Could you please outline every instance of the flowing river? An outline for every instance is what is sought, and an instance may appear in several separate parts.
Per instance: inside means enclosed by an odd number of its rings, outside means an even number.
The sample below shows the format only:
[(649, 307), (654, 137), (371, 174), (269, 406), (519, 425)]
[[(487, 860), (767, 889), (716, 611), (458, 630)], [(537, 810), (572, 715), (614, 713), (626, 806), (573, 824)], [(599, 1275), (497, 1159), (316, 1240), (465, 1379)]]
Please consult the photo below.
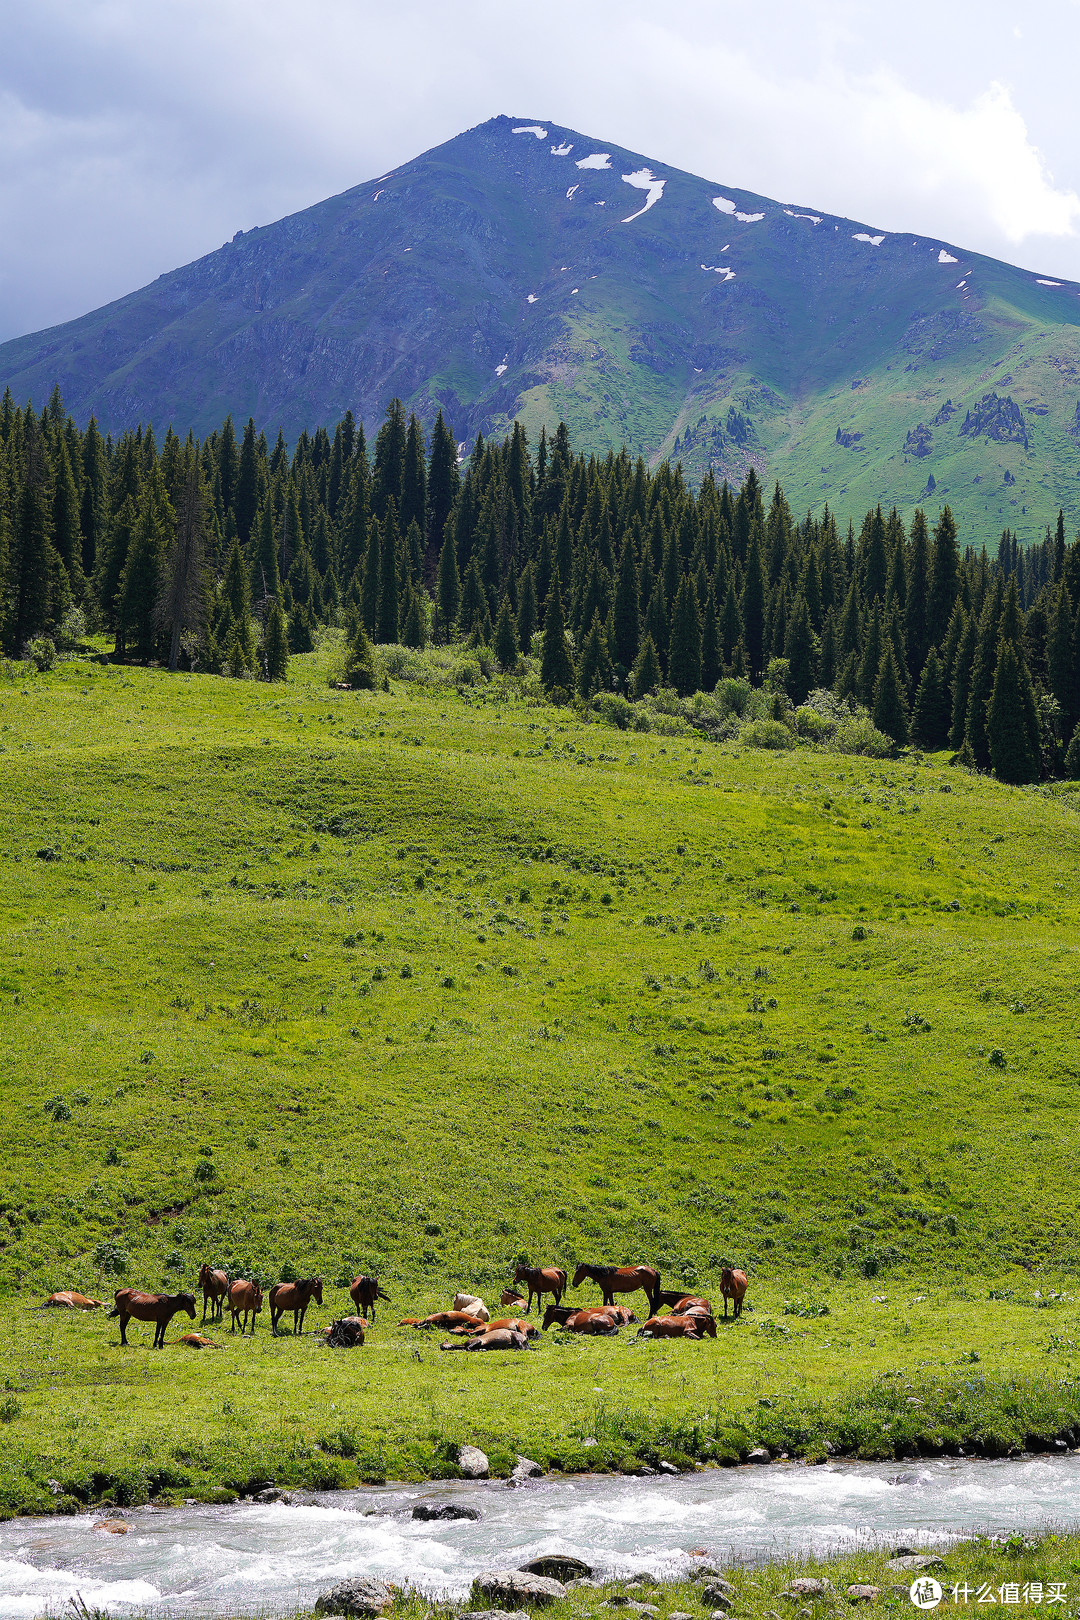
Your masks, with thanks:
[[(569, 1552), (589, 1563), (600, 1578), (643, 1572), (673, 1578), (688, 1568), (690, 1548), (724, 1561), (748, 1561), (789, 1553), (816, 1553), (878, 1541), (930, 1545), (968, 1533), (1080, 1524), (1080, 1457), (1079, 1453), (1008, 1461), (946, 1460), (901, 1464), (778, 1464), (646, 1479), (615, 1477), (547, 1478), (512, 1490), (502, 1483), (402, 1486), (305, 1496), (288, 1503), (130, 1510), (127, 1535), (95, 1530), (100, 1515), (15, 1521), (0, 1525), (0, 1617), (30, 1617), (59, 1612), (77, 1592), (89, 1606), (119, 1615), (150, 1610), (163, 1616), (284, 1614), (306, 1604), (338, 1580), (365, 1573), (416, 1586), (433, 1597), (464, 1598), (476, 1573), (516, 1565), (545, 1552)], [(481, 1509), (479, 1521), (415, 1521), (412, 1506), (452, 1500)]]

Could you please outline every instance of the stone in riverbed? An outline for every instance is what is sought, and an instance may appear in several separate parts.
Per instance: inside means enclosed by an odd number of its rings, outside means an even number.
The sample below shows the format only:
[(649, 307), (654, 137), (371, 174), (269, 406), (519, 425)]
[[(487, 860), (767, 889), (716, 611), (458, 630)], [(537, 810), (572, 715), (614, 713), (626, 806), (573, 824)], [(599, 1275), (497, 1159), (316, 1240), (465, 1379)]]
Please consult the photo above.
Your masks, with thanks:
[(315, 1604), (315, 1611), (318, 1615), (355, 1617), (359, 1620), (374, 1620), (392, 1606), (393, 1590), (388, 1583), (372, 1578), (357, 1578), (342, 1582), (319, 1597)]
[(857, 1583), (848, 1586), (846, 1590), (848, 1597), (852, 1603), (874, 1602), (880, 1595), (880, 1588), (874, 1585)]
[(939, 1557), (929, 1554), (913, 1554), (894, 1557), (887, 1562), (885, 1567), (891, 1571), (919, 1571), (943, 1567), (943, 1560)]
[(733, 1586), (725, 1580), (719, 1580), (715, 1579), (702, 1586), (700, 1593), (700, 1601), (707, 1607), (711, 1609), (725, 1609), (731, 1607), (735, 1594)]
[(523, 1573), (541, 1576), (565, 1583), (575, 1579), (588, 1578), (593, 1575), (593, 1568), (581, 1560), (568, 1555), (549, 1554), (540, 1556), (519, 1567)]
[(734, 1586), (723, 1577), (721, 1571), (716, 1565), (706, 1564), (695, 1567), (691, 1572), (690, 1576), (691, 1582), (709, 1581), (729, 1596), (733, 1596), (735, 1592)]
[(458, 1462), (462, 1475), (467, 1478), (476, 1479), (489, 1477), (489, 1458), (480, 1449), (469, 1445), (465, 1445), (460, 1448)]
[(816, 1578), (804, 1577), (792, 1580), (781, 1596), (794, 1599), (810, 1597), (817, 1598), (823, 1598), (833, 1589), (830, 1581)]
[(760, 1446), (752, 1449), (748, 1455), (746, 1462), (761, 1465), (771, 1463), (772, 1457), (770, 1452), (765, 1446)]
[(512, 1569), (489, 1572), (477, 1577), (472, 1584), (472, 1599), (485, 1599), (497, 1609), (517, 1609), (524, 1605), (541, 1607), (566, 1598), (566, 1587), (557, 1580)]
[(530, 1479), (542, 1477), (543, 1469), (538, 1463), (531, 1459), (518, 1455), (508, 1483), (513, 1486), (521, 1485)]
[(415, 1520), (427, 1522), (435, 1521), (462, 1520), (479, 1521), (482, 1516), (480, 1508), (466, 1506), (455, 1503), (420, 1503), (413, 1506), (411, 1517)]

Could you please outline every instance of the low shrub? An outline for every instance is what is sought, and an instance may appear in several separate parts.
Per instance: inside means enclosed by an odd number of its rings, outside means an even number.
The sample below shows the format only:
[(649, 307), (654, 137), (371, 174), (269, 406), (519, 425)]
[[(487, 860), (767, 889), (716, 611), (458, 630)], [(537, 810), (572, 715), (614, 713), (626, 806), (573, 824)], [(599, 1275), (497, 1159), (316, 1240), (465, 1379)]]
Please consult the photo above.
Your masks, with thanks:
[(751, 720), (741, 728), (738, 735), (740, 742), (747, 746), (770, 750), (783, 750), (797, 747), (797, 739), (791, 730), (780, 721), (773, 719)]

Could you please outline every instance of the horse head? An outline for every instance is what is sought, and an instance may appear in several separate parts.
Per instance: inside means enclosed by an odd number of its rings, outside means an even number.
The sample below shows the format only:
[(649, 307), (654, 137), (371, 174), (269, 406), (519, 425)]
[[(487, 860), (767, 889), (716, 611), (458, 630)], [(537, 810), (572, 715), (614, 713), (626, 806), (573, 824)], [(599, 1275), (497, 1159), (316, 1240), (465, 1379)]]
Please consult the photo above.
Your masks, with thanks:
[(197, 1281), (199, 1287), (205, 1287), (210, 1279), (211, 1272), (208, 1263), (204, 1262), (200, 1268)]
[(571, 1286), (575, 1289), (579, 1287), (583, 1281), (589, 1277), (590, 1273), (590, 1268), (586, 1263), (581, 1263), (576, 1268)]
[(252, 1288), (252, 1309), (254, 1313), (260, 1312), (263, 1304), (263, 1292), (260, 1284), (255, 1283)]
[(319, 1277), (312, 1280), (310, 1292), (310, 1297), (314, 1298), (321, 1306), (322, 1302), (322, 1278)]
[(522, 1262), (516, 1263), (512, 1281), (517, 1282), (527, 1279), (527, 1273), (529, 1268)]
[(191, 1319), (194, 1320), (196, 1312), (196, 1301), (194, 1293), (180, 1293), (176, 1298), (178, 1303), (178, 1308), (185, 1310)]

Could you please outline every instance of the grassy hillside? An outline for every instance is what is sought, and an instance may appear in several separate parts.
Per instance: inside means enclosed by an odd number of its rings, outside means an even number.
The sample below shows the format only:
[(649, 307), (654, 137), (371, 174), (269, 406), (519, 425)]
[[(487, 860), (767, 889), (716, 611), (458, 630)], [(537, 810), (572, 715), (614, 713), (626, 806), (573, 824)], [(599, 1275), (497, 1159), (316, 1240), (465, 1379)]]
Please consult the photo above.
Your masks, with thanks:
[[(681, 736), (625, 735), (522, 700), (512, 686), (361, 695), (330, 691), (319, 654), (292, 662), (287, 688), (69, 661), (45, 677), (8, 664), (0, 677), (0, 1046), (5, 1172), (0, 1218), (1, 1352), (12, 1418), (0, 1431), (8, 1505), (45, 1504), (48, 1468), (133, 1470), (145, 1492), (153, 1458), (227, 1485), (350, 1424), (341, 1471), (430, 1471), (454, 1435), (557, 1451), (605, 1423), (613, 1461), (662, 1418), (685, 1454), (688, 1422), (774, 1421), (756, 1400), (775, 1391), (824, 1404), (788, 1443), (817, 1444), (869, 1378), (929, 1379), (943, 1401), (974, 1350), (984, 1364), (942, 1429), (1021, 1438), (1034, 1403), (1071, 1409), (1077, 1328), (1070, 1295), (1077, 1257), (1073, 1127), (1080, 1068), (1075, 1047), (1079, 826), (1075, 796), (1013, 790), (926, 759), (880, 764), (808, 750), (776, 756)], [(191, 1287), (202, 1257), (268, 1278), (319, 1271), (327, 1280), (326, 1322), (356, 1269), (377, 1270), (394, 1298), (388, 1320), (467, 1286), (494, 1297), (519, 1254), (544, 1263), (655, 1261), (669, 1284), (713, 1290), (727, 1258), (749, 1269), (755, 1312), (714, 1346), (579, 1345), (520, 1358), (446, 1357), (382, 1323), (359, 1359), (260, 1337), (217, 1358), (116, 1348), (115, 1323), (26, 1313), (51, 1288)], [(986, 1394), (982, 1379), (1035, 1380), (1025, 1397)], [(141, 1461), (129, 1435), (133, 1400), (152, 1433)], [(870, 1446), (862, 1394), (850, 1444)]]

